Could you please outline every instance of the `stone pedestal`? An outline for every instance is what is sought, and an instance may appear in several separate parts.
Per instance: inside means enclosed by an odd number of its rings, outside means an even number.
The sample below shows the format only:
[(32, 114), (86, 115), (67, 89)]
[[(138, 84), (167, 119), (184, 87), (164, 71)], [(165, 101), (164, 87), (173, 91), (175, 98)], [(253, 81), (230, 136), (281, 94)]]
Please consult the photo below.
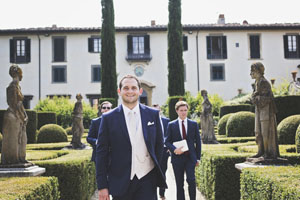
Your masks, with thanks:
[(40, 167), (31, 163), (26, 163), (24, 164), (5, 165), (0, 165), (0, 177), (23, 177), (38, 176), (46, 172), (45, 168)]
[(260, 158), (247, 158), (246, 161), (247, 162), (235, 164), (235, 168), (239, 170), (240, 172), (245, 168), (261, 167), (276, 166), (285, 166), (289, 165), (288, 160), (283, 158), (271, 159), (265, 159), (262, 157), (258, 157)]

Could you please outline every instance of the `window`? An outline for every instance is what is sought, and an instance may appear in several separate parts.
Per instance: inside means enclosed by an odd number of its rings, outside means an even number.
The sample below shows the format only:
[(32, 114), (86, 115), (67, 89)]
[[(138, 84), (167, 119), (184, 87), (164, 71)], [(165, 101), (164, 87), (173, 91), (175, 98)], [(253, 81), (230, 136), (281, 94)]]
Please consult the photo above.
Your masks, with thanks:
[(258, 35), (251, 35), (249, 36), (250, 48), (250, 58), (253, 59), (259, 59), (260, 57), (260, 36)]
[(152, 59), (152, 57), (150, 53), (150, 36), (148, 35), (128, 35), (127, 38), (127, 52), (128, 54), (126, 58), (128, 60), (143, 60), (148, 61)]
[(97, 53), (101, 52), (101, 38), (99, 37), (90, 37), (92, 38), (88, 38), (88, 51), (92, 53)]
[(187, 77), (186, 70), (187, 72), (186, 68), (186, 64), (184, 64), (184, 81), (185, 83), (187, 81)]
[(66, 38), (64, 37), (54, 37), (52, 38), (53, 50), (53, 62), (65, 62), (66, 60)]
[(29, 63), (30, 61), (30, 39), (24, 38), (12, 38), (14, 39), (10, 39), (10, 62), (13, 63)]
[(26, 109), (30, 109), (30, 102), (33, 98), (33, 95), (24, 95), (23, 104), (24, 108)]
[(188, 49), (188, 36), (183, 35), (183, 51), (187, 51)]
[(224, 64), (212, 64), (210, 68), (212, 69), (210, 69), (211, 75), (211, 81), (224, 81), (225, 79)]
[(207, 59), (227, 59), (227, 51), (226, 36), (208, 36), (206, 37), (207, 41)]
[(92, 73), (92, 82), (100, 82), (101, 80), (101, 70), (100, 65), (92, 65), (91, 71)]
[(299, 35), (284, 35), (284, 54), (285, 58), (300, 58), (300, 49), (299, 51), (300, 44), (300, 40)]
[(52, 66), (52, 82), (55, 83), (64, 83), (68, 82), (66, 80), (67, 71), (66, 73), (66, 66)]

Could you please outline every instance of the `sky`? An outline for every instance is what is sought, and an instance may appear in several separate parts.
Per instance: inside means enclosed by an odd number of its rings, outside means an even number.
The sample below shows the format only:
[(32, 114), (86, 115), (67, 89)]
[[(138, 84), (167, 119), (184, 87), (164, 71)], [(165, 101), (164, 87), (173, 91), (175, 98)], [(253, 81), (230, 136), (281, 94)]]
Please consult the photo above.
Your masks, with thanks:
[[(101, 27), (101, 0), (1, 0), (0, 7), (0, 29), (23, 28), (49, 27), (55, 24), (59, 27)], [(225, 14), (225, 23), (241, 23), (246, 19), (249, 24), (292, 23), (300, 23), (300, 14), (299, 10), (300, 4), (300, 0), (203, 0), (181, 0), (182, 6), (182, 24), (205, 24), (216, 23), (218, 18), (219, 14)], [(150, 25), (151, 20), (155, 20), (157, 25), (167, 25), (168, 21), (168, 0), (113, 0), (115, 13), (115, 26), (146, 26)]]

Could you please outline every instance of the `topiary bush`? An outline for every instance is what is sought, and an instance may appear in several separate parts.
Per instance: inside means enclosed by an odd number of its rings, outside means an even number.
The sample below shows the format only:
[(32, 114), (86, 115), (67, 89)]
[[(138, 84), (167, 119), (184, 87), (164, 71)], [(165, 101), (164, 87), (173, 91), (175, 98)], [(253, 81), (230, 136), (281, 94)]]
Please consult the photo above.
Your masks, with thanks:
[(254, 112), (254, 106), (249, 104), (240, 104), (238, 105), (229, 105), (221, 106), (220, 109), (220, 115), (219, 113), (220, 118), (225, 115), (230, 113), (234, 113), (242, 111), (247, 111)]
[(1, 154), (2, 146), (2, 137), (3, 139), (2, 134), (0, 131), (0, 152)]
[(300, 113), (300, 97), (299, 95), (297, 96), (281, 96), (275, 97), (275, 103), (278, 111), (276, 114), (277, 124), (278, 124), (284, 119), (290, 116), (295, 115), (299, 115)]
[(48, 143), (63, 142), (67, 142), (67, 134), (65, 130), (60, 126), (55, 124), (49, 124), (42, 126), (39, 131), (38, 137), (37, 138), (37, 142), (40, 143)]
[(26, 112), (28, 116), (28, 122), (26, 127), (27, 141), (28, 144), (35, 143), (36, 143), (36, 138), (37, 122), (37, 112), (33, 110), (27, 110), (26, 108)]
[(278, 136), (278, 143), (281, 144), (295, 144), (295, 138), (297, 129), (300, 123), (300, 115), (292, 115), (282, 120), (279, 124), (277, 128)]
[(227, 122), (231, 115), (232, 117), (233, 113), (230, 113), (225, 115), (219, 120), (217, 127), (219, 136), (220, 135), (226, 135), (226, 126)]
[(296, 152), (299, 153), (300, 153), (300, 123), (298, 127), (299, 128), (297, 128), (295, 140), (296, 146)]
[(65, 129), (65, 130), (67, 134), (68, 135), (72, 135), (72, 127), (69, 127)]
[(254, 113), (245, 111), (241, 111), (233, 114), (229, 118), (226, 125), (226, 136), (229, 137), (241, 137), (254, 136), (255, 115)]
[(54, 112), (37, 112), (38, 124), (37, 129), (40, 129), (43, 125), (50, 124), (57, 124), (57, 120), (56, 113)]

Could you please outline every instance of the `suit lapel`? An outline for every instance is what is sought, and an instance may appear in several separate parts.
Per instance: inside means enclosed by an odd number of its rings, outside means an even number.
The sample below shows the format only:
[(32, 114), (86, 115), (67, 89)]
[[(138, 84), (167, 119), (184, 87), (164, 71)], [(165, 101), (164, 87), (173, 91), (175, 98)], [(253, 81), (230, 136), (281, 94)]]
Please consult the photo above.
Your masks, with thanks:
[(120, 134), (121, 132), (123, 136), (124, 134), (124, 136), (128, 141), (131, 145), (129, 135), (127, 127), (126, 122), (124, 115), (124, 112), (121, 104), (117, 109), (118, 115), (117, 113), (116, 119), (117, 117), (117, 122), (121, 122), (119, 123), (120, 129)]
[(148, 146), (147, 142), (148, 140), (147, 123), (149, 121), (147, 116), (148, 116), (147, 114), (146, 107), (140, 104), (140, 109), (141, 121), (143, 133), (146, 145)]
[(175, 122), (175, 126), (178, 131), (177, 131), (180, 139), (182, 140), (183, 139), (181, 133), (179, 126), (179, 121), (178, 118)]

